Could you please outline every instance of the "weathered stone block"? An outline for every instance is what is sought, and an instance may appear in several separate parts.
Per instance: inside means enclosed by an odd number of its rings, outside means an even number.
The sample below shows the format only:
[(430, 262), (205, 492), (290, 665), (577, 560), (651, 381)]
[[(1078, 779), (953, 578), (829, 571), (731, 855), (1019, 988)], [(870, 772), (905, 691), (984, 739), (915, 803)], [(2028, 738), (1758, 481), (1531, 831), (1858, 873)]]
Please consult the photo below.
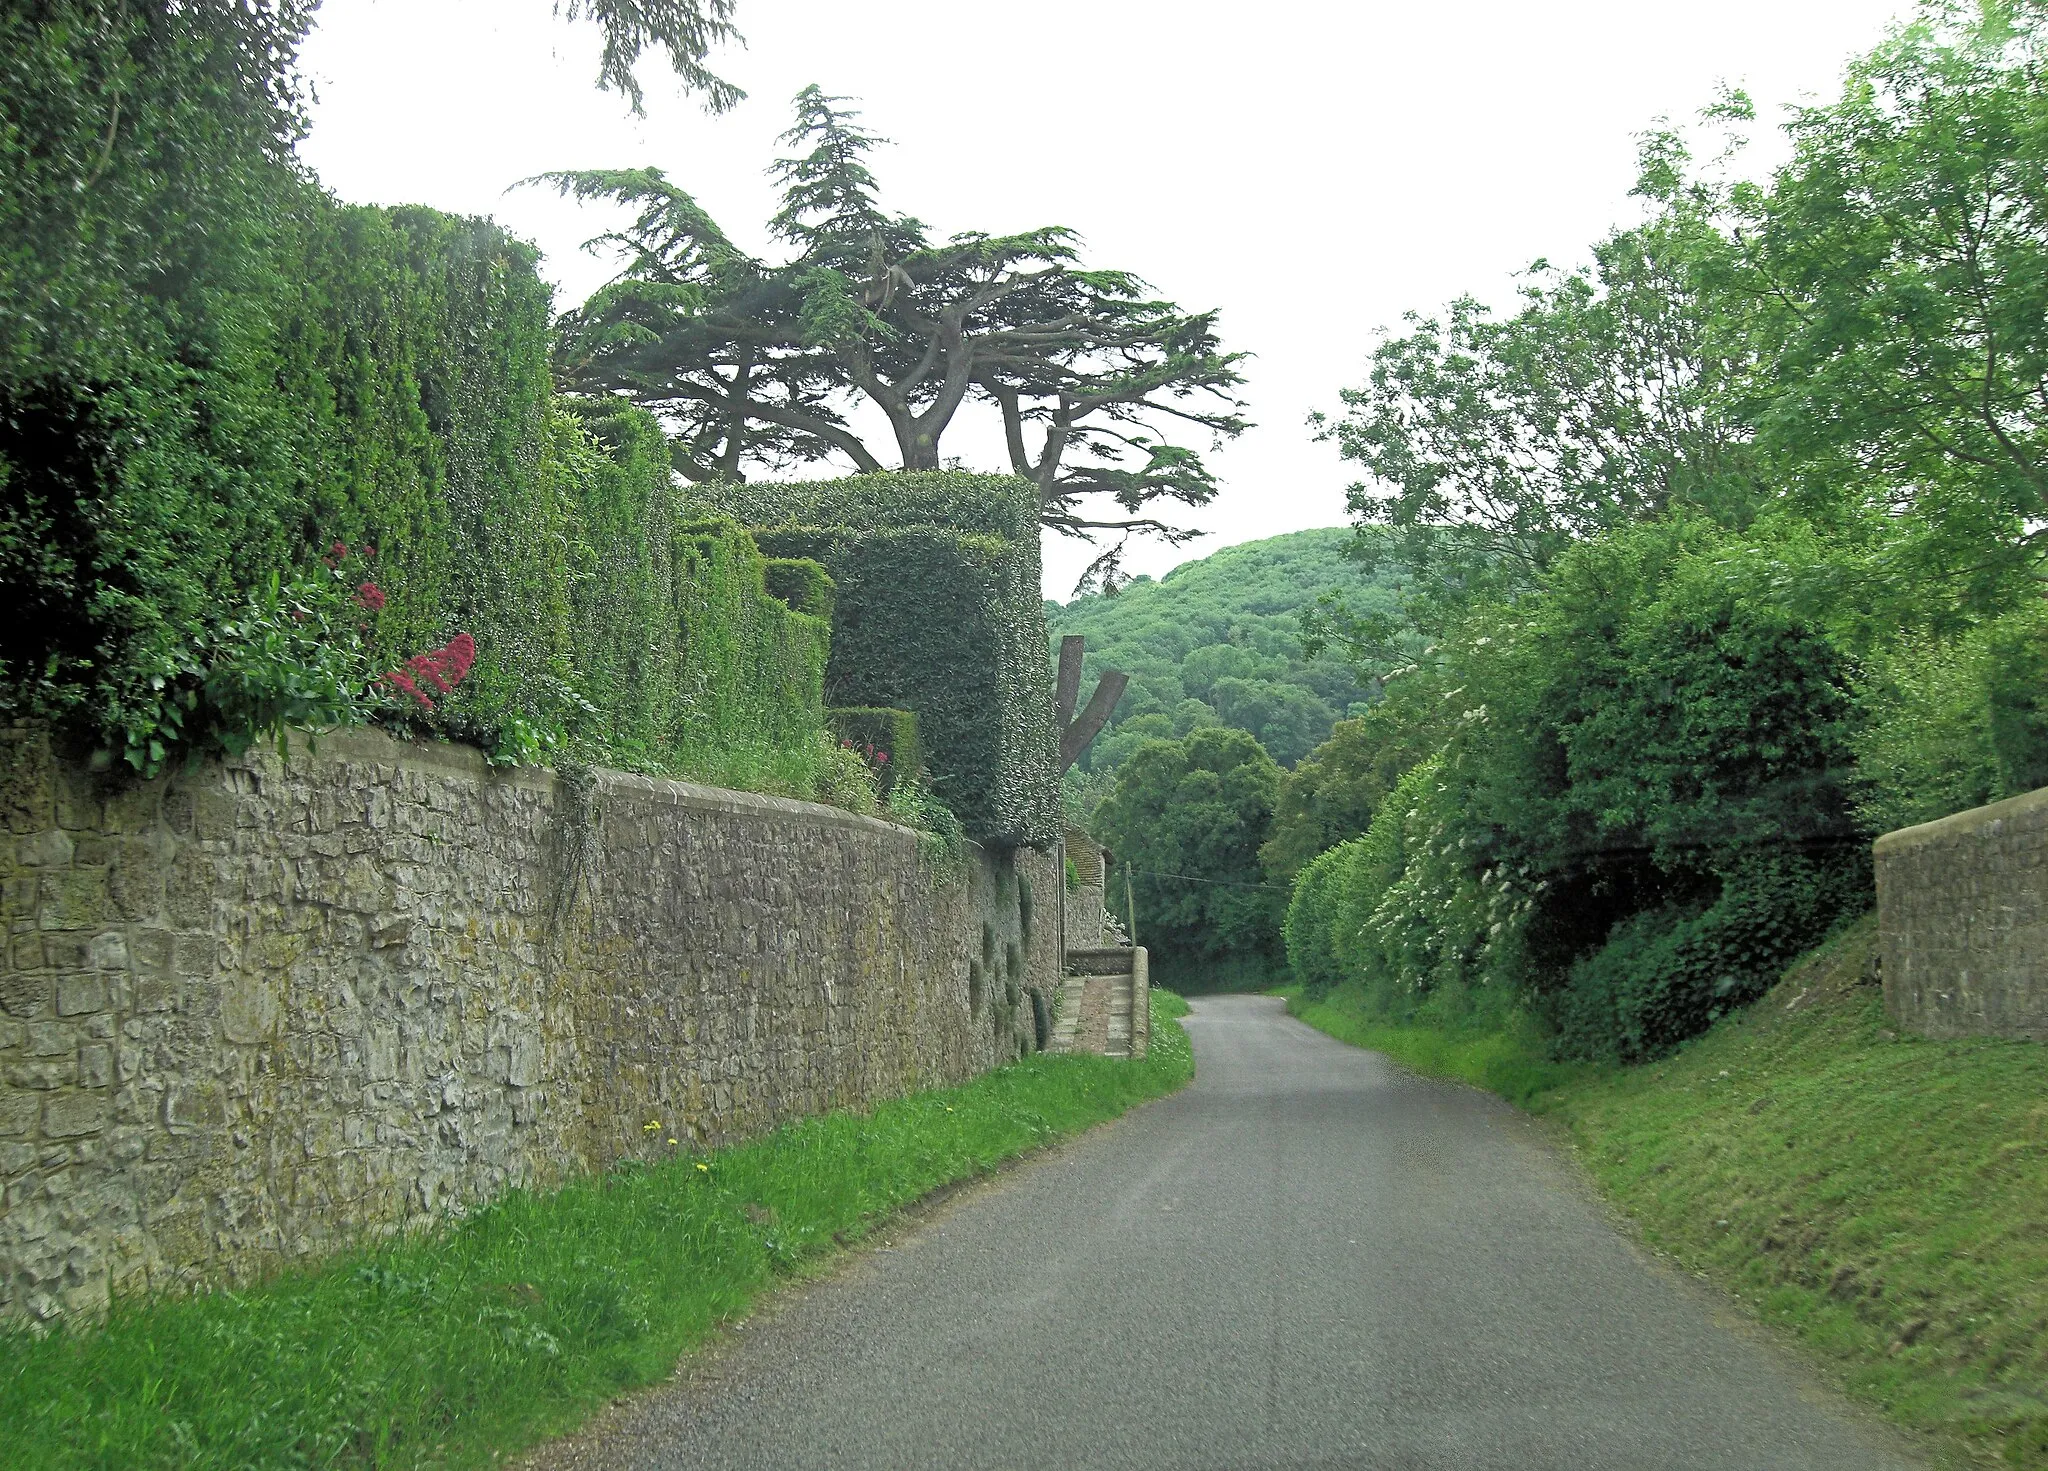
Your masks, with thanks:
[(55, 825), (55, 766), (46, 736), (42, 732), (17, 728), (0, 732), (0, 819), (12, 833), (24, 834), (42, 831)]
[(76, 846), (71, 837), (59, 829), (53, 828), (18, 839), (16, 846), (16, 862), (25, 868), (59, 868), (67, 866), (73, 861)]
[(152, 918), (164, 909), (167, 887), (167, 866), (161, 856), (158, 844), (145, 840), (129, 840), (121, 844), (117, 861), (109, 877), (110, 898), (120, 915), (130, 921)]
[(277, 1028), (280, 1016), (280, 999), (276, 976), (241, 973), (224, 978), (220, 1011), (223, 1033), (228, 1041), (239, 1044), (255, 1044), (269, 1039)]
[(71, 1093), (52, 1098), (45, 1105), (43, 1112), (43, 1133), (49, 1139), (64, 1139), (97, 1133), (105, 1126), (107, 1101), (102, 1093)]
[(78, 1055), (78, 1080), (81, 1087), (95, 1089), (110, 1086), (112, 1071), (112, 1049), (103, 1043), (80, 1047)]
[(111, 917), (105, 874), (102, 870), (60, 870), (44, 872), (39, 880), (37, 913), (39, 926), (46, 930), (65, 930), (94, 927)]
[(187, 929), (207, 925), (211, 920), (217, 877), (214, 862), (204, 850), (196, 846), (188, 846), (179, 852), (169, 865), (166, 881), (164, 911), (173, 926)]
[(176, 939), (173, 964), (175, 972), (181, 976), (192, 977), (210, 975), (214, 968), (217, 943), (211, 934), (181, 934)]
[(11, 1063), (4, 1068), (4, 1080), (10, 1086), (23, 1089), (54, 1090), (70, 1086), (76, 1079), (75, 1057), (54, 1057)]
[(60, 1016), (74, 1016), (103, 1011), (108, 1003), (107, 984), (105, 978), (97, 975), (59, 976), (56, 989), (56, 1010)]
[(1934, 822), (1884, 835), (1875, 844), (1882, 979), (1887, 1010), (1901, 1025), (1937, 1038), (1982, 1034), (2048, 1040), (2048, 846), (2048, 788)]
[(128, 946), (131, 965), (139, 975), (162, 976), (171, 973), (174, 938), (169, 932), (158, 930), (140, 930), (132, 933)]
[(215, 1128), (225, 1124), (227, 1116), (226, 1102), (217, 1084), (206, 1079), (179, 1084), (169, 1089), (165, 1094), (164, 1115), (166, 1127), (174, 1134)]

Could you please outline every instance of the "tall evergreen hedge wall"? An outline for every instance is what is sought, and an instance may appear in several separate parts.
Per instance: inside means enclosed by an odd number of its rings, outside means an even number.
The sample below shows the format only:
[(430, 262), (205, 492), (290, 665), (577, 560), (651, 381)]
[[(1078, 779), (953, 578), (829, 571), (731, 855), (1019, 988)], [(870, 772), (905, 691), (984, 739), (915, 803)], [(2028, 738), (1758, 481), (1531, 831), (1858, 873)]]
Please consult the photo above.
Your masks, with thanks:
[(85, 743), (133, 755), (206, 734), (178, 726), (175, 706), (248, 630), (240, 611), (269, 580), (323, 579), (322, 554), (336, 542), (377, 550), (348, 564), (384, 594), (365, 631), (372, 673), (469, 632), (477, 662), (453, 694), (410, 717), (521, 756), (546, 750), (719, 780), (794, 771), (820, 758), (826, 623), (766, 595), (761, 555), (736, 524), (682, 520), (659, 427), (635, 410), (558, 400), (548, 377), (550, 298), (531, 249), (489, 224), (421, 209), (346, 208), (325, 195), (291, 157), (298, 116), (271, 67), (309, 7), (277, 13), (203, 7), (182, 23), (154, 10), (53, 1), (0, 14), (0, 718), (47, 717)]
[(958, 815), (970, 836), (990, 843), (1046, 845), (1059, 837), (1059, 815), (1052, 689), (1041, 595), (1036, 494), (1022, 478), (949, 472), (910, 472), (810, 483), (697, 487), (695, 494), (747, 524), (768, 556), (812, 559), (826, 566), (835, 584), (832, 644), (825, 693), (830, 706), (903, 708), (916, 713), (934, 789)]

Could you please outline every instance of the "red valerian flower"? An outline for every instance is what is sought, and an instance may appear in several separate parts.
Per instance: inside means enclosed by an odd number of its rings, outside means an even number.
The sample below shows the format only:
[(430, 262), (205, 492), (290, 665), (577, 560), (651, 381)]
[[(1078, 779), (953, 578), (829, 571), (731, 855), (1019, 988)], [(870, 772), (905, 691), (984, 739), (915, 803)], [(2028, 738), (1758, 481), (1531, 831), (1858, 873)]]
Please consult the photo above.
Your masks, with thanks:
[(430, 712), (434, 707), (432, 700), (419, 689), (414, 677), (422, 678), (445, 696), (470, 672), (476, 658), (476, 647), (473, 636), (459, 632), (445, 647), (416, 655), (406, 661), (405, 669), (389, 672), (382, 681), (410, 696)]
[(364, 581), (357, 590), (354, 599), (359, 606), (370, 612), (380, 612), (386, 605), (386, 596), (373, 581)]
[(433, 701), (420, 690), (408, 675), (401, 671), (392, 671), (381, 678), (378, 682), (388, 684), (412, 698), (428, 713), (434, 709)]

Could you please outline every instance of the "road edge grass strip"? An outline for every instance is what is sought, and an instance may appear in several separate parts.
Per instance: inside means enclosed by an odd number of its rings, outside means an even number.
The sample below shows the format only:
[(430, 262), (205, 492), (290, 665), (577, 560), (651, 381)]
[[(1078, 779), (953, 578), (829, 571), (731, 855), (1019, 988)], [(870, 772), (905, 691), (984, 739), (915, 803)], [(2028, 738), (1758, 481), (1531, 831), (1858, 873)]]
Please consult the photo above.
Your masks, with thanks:
[(1644, 1244), (1720, 1288), (1754, 1318), (1791, 1338), (1848, 1393), (1931, 1441), (1942, 1465), (1999, 1463), (2048, 1471), (2048, 1046), (1985, 1037), (1941, 1042), (1900, 1034), (1885, 1016), (1870, 960), (1876, 925), (1867, 918), (1795, 964), (1771, 993), (1665, 1059), (1632, 1067), (1552, 1064), (1530, 1037), (1449, 1034), (1380, 1024), (1345, 1007), (1342, 992), (1319, 1004), (1290, 994), (1289, 1010), (1330, 1035), (1384, 1052), (1415, 1069), (1478, 1084), (1561, 1124), (1597, 1188), (1629, 1217)]
[[(103, 1326), (0, 1334), (0, 1442), (9, 1468), (465, 1467), (482, 1465), (573, 1427), (619, 1392), (666, 1377), (683, 1354), (773, 1286), (834, 1249), (855, 1243), (905, 1206), (1182, 1087), (1194, 1074), (1180, 997), (1153, 989), (1150, 1056), (1138, 1061), (1043, 1053), (955, 1087), (798, 1122), (758, 1140), (705, 1155), (621, 1168), (547, 1193), (513, 1192), (449, 1229), (348, 1254), (245, 1290), (117, 1303)], [(668, 1120), (648, 1120), (652, 1138), (673, 1147)]]
[(1385, 1054), (1419, 1074), (1468, 1082), (1525, 1107), (1546, 1093), (1594, 1070), (1586, 1065), (1556, 1062), (1548, 1057), (1541, 1040), (1531, 1032), (1490, 1030), (1454, 1031), (1382, 1021), (1366, 1014), (1341, 990), (1321, 1000), (1308, 998), (1301, 986), (1276, 987), (1271, 993), (1285, 999), (1289, 1014), (1346, 1044)]

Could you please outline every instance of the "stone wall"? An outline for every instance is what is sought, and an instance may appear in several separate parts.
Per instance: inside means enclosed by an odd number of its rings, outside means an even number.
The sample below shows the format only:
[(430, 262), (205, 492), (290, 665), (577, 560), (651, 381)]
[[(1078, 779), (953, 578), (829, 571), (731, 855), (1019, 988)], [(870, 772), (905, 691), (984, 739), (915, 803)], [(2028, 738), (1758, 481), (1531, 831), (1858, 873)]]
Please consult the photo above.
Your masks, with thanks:
[(1068, 949), (1094, 948), (1104, 944), (1103, 922), (1105, 911), (1105, 867), (1102, 848), (1082, 828), (1067, 826), (1064, 836), (1065, 857), (1074, 872), (1075, 886), (1065, 893), (1065, 942)]
[(1982, 1034), (2048, 1040), (2048, 788), (1882, 836), (1875, 845), (1882, 979), (1887, 1011), (1903, 1026), (1935, 1038)]
[(52, 1315), (100, 1306), (111, 1292), (241, 1278), (411, 1222), (442, 1218), (518, 1184), (541, 1186), (622, 1160), (716, 1146), (799, 1116), (962, 1080), (1038, 1044), (1032, 989), (1051, 1002), (1058, 973), (1058, 911), (1033, 912), (1064, 892), (1056, 857), (1027, 850), (934, 861), (907, 829), (829, 808), (599, 771), (577, 779), (534, 770), (491, 770), (476, 752), (352, 731), (291, 755), (256, 754), (141, 785), (108, 785), (54, 755), (37, 731), (0, 731), (0, 871), (7, 935), (0, 975), (0, 1314)]

